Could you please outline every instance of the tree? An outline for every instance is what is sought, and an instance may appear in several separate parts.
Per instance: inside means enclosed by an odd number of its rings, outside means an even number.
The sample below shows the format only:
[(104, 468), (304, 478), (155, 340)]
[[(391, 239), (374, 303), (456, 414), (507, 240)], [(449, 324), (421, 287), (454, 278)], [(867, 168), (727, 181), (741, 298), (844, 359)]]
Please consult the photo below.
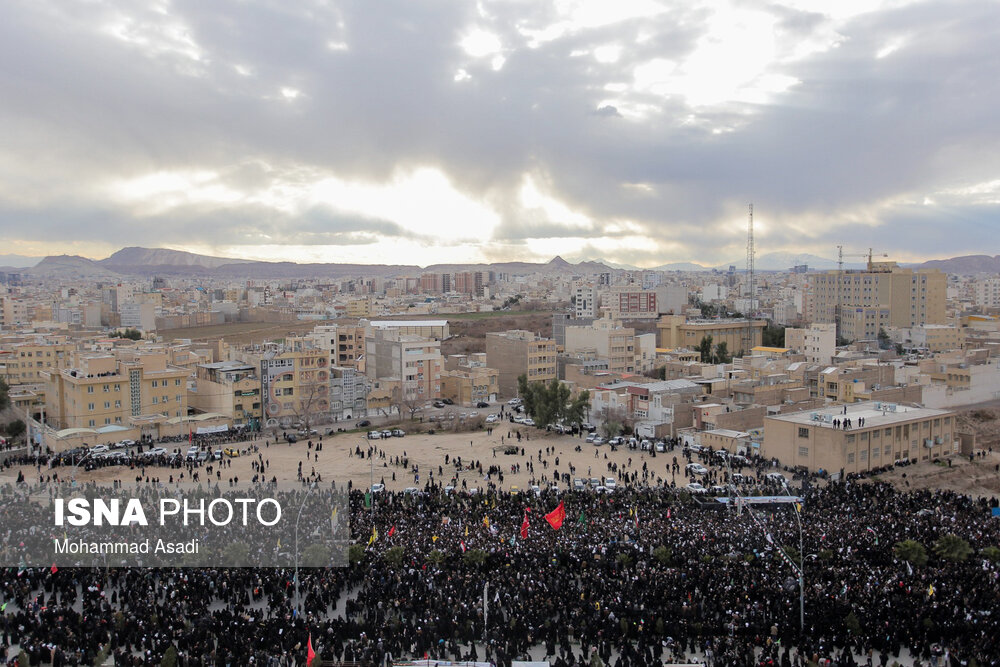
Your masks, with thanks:
[(769, 324), (762, 330), (762, 345), (768, 347), (784, 347), (785, 335), (785, 327)]
[(893, 549), (895, 556), (900, 559), (913, 565), (921, 566), (926, 564), (928, 559), (926, 550), (922, 544), (914, 540), (908, 539), (896, 543)]
[(884, 350), (888, 350), (892, 348), (892, 343), (889, 334), (884, 330), (886, 329), (880, 327), (877, 336), (878, 343), (879, 349)]
[(986, 559), (993, 563), (1000, 563), (1000, 548), (994, 546), (990, 546), (981, 550), (981, 555)]
[(311, 425), (320, 415), (329, 413), (329, 403), (328, 399), (329, 385), (329, 373), (325, 366), (325, 359), (305, 359), (305, 363), (316, 362), (299, 371), (298, 376), (298, 387), (294, 389), (298, 394), (292, 397), (292, 411), (302, 428), (309, 429)]
[(590, 394), (588, 390), (582, 390), (572, 400), (566, 410), (565, 418), (565, 422), (569, 424), (581, 424), (585, 421), (586, 415), (590, 405)]
[(622, 423), (609, 419), (602, 422), (600, 429), (607, 439), (615, 437), (622, 432)]
[(358, 544), (353, 544), (349, 546), (348, 553), (350, 564), (354, 565), (360, 562), (364, 557), (365, 553), (365, 549), (364, 545)]
[(728, 350), (728, 345), (726, 341), (721, 341), (716, 347), (714, 357), (716, 363), (721, 363), (725, 364), (732, 362), (732, 357)]
[(143, 336), (140, 330), (133, 328), (127, 328), (123, 331), (116, 331), (111, 333), (109, 337), (114, 338), (121, 338), (136, 341), (141, 340)]
[(485, 551), (481, 549), (471, 549), (466, 551), (463, 558), (466, 564), (478, 567), (482, 567), (486, 563), (487, 555)]
[[(522, 374), (518, 378), (518, 389), (525, 412), (532, 417), (538, 427), (542, 428), (566, 418), (572, 407), (569, 402), (570, 392), (569, 386), (553, 378), (549, 383), (528, 381), (526, 375)], [(582, 402), (579, 406), (575, 406), (578, 412), (582, 412), (585, 405), (589, 405), (589, 392), (580, 392), (586, 396), (582, 399), (576, 398)]]
[(701, 340), (696, 349), (700, 354), (701, 362), (706, 363), (710, 363), (712, 355), (712, 345), (713, 337), (709, 335), (705, 335)]
[(176, 648), (172, 645), (170, 645), (165, 652), (163, 657), (160, 663), (160, 667), (176, 667), (178, 659)]
[(946, 560), (957, 562), (964, 562), (973, 552), (973, 550), (967, 541), (953, 534), (947, 534), (936, 541), (933, 548), (935, 555)]
[(672, 557), (672, 551), (667, 547), (663, 545), (660, 545), (653, 550), (653, 555), (655, 559), (663, 565), (667, 565), (670, 561)]
[(10, 404), (9, 393), (9, 388), (7, 384), (4, 380), (0, 379), (0, 412), (8, 408)]
[(394, 546), (385, 551), (384, 557), (387, 562), (394, 567), (398, 568), (402, 562), (404, 554), (404, 550), (402, 546)]
[(443, 552), (437, 549), (435, 549), (428, 553), (427, 561), (437, 566), (439, 566), (444, 562), (445, 558)]
[(329, 567), (331, 563), (331, 553), (329, 547), (324, 544), (318, 543), (310, 545), (303, 550), (300, 559), (300, 564), (305, 567)]

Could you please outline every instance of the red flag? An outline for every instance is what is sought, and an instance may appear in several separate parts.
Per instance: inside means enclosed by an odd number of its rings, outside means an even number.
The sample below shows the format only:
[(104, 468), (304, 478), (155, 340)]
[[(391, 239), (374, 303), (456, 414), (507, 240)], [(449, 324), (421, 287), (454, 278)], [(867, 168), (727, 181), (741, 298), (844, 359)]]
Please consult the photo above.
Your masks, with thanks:
[(54, 564), (53, 564), (50, 569), (50, 571), (53, 575), (54, 574), (58, 572), (58, 569), (56, 565)]
[(466, 546), (464, 542), (464, 540), (463, 540), (461, 541), (460, 542), (460, 546), (462, 553), (465, 553), (466, 551)]
[(391, 538), (396, 532), (396, 528), (395, 525), (393, 525), (390, 530), (387, 536)]
[(528, 535), (528, 528), (529, 524), (526, 512), (521, 526), (520, 534), (522, 539), (527, 539)]
[(309, 635), (307, 646), (307, 667), (309, 667), (316, 656), (316, 654), (313, 648), (311, 640), (311, 632)]
[(557, 507), (551, 512), (545, 515), (545, 518), (555, 531), (561, 527), (566, 516), (566, 511), (562, 500)]
[(666, 516), (667, 519), (671, 518), (671, 512), (670, 508), (668, 508)]

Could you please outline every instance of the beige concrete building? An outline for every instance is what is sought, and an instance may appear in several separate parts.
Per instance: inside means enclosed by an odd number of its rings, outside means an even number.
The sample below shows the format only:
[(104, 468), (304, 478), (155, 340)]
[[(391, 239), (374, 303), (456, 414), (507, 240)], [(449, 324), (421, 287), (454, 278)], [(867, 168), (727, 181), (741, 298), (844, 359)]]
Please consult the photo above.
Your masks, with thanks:
[(370, 380), (395, 378), (400, 380), (400, 401), (409, 403), (424, 402), (440, 396), (443, 361), (440, 352), (440, 341), (402, 334), (394, 329), (373, 329), (366, 335), (365, 344), (366, 353), (365, 372)]
[(623, 374), (636, 372), (636, 345), (634, 329), (622, 327), (620, 322), (609, 318), (602, 318), (586, 326), (567, 326), (565, 330), (565, 352), (570, 355), (582, 353), (593, 349), (598, 359), (607, 360), (609, 371)]
[(711, 335), (713, 346), (725, 342), (731, 355), (735, 355), (761, 345), (766, 322), (762, 320), (751, 321), (751, 340), (749, 345), (746, 344), (747, 321), (734, 319), (704, 320), (688, 320), (684, 315), (665, 315), (657, 321), (658, 337), (658, 348), (680, 348), (695, 349), (704, 337)]
[(167, 362), (167, 356), (162, 353), (133, 354), (127, 359), (104, 353), (86, 353), (77, 355), (68, 368), (43, 372), (46, 383), (46, 420), (55, 428), (96, 428), (113, 425), (129, 428), (140, 423), (153, 423), (187, 415), (187, 370), (171, 366)]
[(490, 332), (486, 334), (486, 343), (487, 365), (499, 371), (499, 390), (502, 397), (515, 397), (518, 393), (517, 376), (525, 374), (529, 382), (542, 381), (547, 382), (557, 377), (557, 354), (555, 340), (540, 337), (532, 332), (523, 330), (510, 330), (503, 332)]
[(854, 340), (877, 337), (879, 328), (907, 328), (923, 324), (944, 324), (946, 317), (946, 297), (947, 275), (936, 269), (913, 270), (898, 267), (895, 262), (871, 262), (866, 271), (831, 271), (817, 274), (810, 279), (809, 292), (812, 296), (813, 321), (823, 323), (837, 323), (838, 309), (841, 314), (841, 336)]
[[(958, 327), (934, 324), (926, 324), (910, 328), (909, 332), (908, 343), (914, 347), (930, 351), (934, 353), (961, 349), (965, 338)], [(904, 343), (904, 347), (909, 346)]]
[(446, 370), (441, 373), (441, 397), (451, 399), (458, 405), (473, 407), (480, 402), (492, 402), (496, 400), (499, 392), (499, 372), (495, 369), (483, 366), (481, 367), (465, 367), (454, 370)]
[(448, 320), (373, 320), (371, 321), (362, 321), (358, 324), (364, 325), (369, 329), (392, 329), (397, 331), (401, 334), (436, 340), (443, 340), (450, 335)]
[(834, 323), (826, 323), (824, 324), (813, 324), (807, 328), (786, 328), (784, 333), (785, 337), (785, 347), (793, 349), (805, 356), (805, 361), (810, 363), (829, 364), (836, 351), (836, 332)]
[(364, 344), (366, 328), (360, 324), (339, 324), (317, 325), (308, 336), (316, 347), (327, 351), (330, 366), (359, 369), (363, 371)]
[(188, 391), (188, 403), (191, 408), (202, 413), (217, 413), (226, 416), (234, 426), (255, 425), (260, 424), (263, 416), (263, 404), (261, 396), (261, 384), (257, 367), (252, 365), (233, 361), (224, 361), (197, 365), (194, 384)]
[(45, 383), (42, 372), (57, 370), (68, 367), (72, 353), (76, 346), (61, 337), (12, 337), (0, 342), (0, 378), (9, 386), (24, 384)]
[[(763, 456), (777, 458), (783, 465), (807, 467), (811, 472), (821, 469), (835, 473), (842, 471), (848, 473), (860, 472), (889, 465), (903, 459), (926, 461), (950, 455), (956, 451), (955, 415), (951, 411), (909, 407), (891, 403), (868, 402), (849, 405), (845, 414), (843, 406), (834, 406), (820, 410), (765, 417)], [(846, 430), (835, 423), (851, 419), (852, 427)]]

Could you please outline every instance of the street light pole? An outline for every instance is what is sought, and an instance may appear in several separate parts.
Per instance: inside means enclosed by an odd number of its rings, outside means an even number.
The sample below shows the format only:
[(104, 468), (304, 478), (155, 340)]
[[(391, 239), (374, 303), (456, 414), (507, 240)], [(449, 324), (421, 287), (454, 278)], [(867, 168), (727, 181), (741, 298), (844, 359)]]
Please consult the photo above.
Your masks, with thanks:
[(88, 451), (86, 454), (73, 464), (72, 469), (72, 485), (75, 486), (76, 482), (76, 472), (79, 465), (87, 458), (91, 455), (92, 451)]
[(301, 615), (299, 589), (299, 580), (298, 563), (299, 559), (298, 538), (299, 521), (301, 517), (301, 513), (309, 497), (316, 487), (316, 483), (314, 481), (310, 486), (309, 490), (300, 505), (297, 516), (295, 526), (295, 570), (294, 574), (295, 586), (295, 603), (297, 612)]
[[(799, 540), (800, 546), (799, 553), (800, 557), (799, 576), (800, 600), (800, 630), (804, 631), (804, 547), (802, 527), (800, 515), (798, 507), (793, 507), (799, 531)], [(791, 496), (786, 480), (782, 485), (787, 496)]]

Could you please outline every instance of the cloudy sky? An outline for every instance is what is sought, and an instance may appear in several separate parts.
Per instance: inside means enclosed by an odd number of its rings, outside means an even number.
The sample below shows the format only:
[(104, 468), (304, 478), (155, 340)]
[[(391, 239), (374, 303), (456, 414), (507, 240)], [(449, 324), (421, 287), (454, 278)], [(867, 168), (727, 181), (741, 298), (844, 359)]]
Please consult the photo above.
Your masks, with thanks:
[(799, 252), (834, 257), (838, 243), (855, 252), (871, 246), (901, 261), (1000, 251), (994, 240), (1000, 192), (1000, 12), (995, 2), (907, 2), (903, 0), (674, 1), (642, 0), (238, 0), (88, 0), (12, 0), (0, 8), (0, 253), (107, 255), (125, 245), (165, 247), (247, 258), (395, 263), (602, 258), (645, 268), (679, 260), (715, 264), (744, 257), (748, 202), (754, 203), (758, 252)]

